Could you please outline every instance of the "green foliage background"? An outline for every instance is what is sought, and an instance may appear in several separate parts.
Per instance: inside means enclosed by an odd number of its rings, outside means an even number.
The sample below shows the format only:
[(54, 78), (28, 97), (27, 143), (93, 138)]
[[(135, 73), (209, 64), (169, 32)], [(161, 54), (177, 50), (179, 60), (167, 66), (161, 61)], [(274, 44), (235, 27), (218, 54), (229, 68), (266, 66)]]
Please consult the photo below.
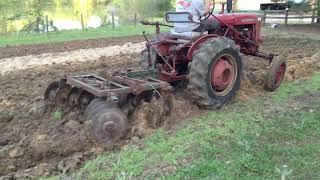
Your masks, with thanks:
[(66, 17), (70, 19), (79, 18), (81, 14), (87, 17), (93, 14), (100, 16), (102, 19), (106, 20), (108, 16), (110, 17), (113, 12), (118, 19), (120, 24), (130, 24), (134, 21), (135, 17), (139, 19), (148, 17), (162, 17), (165, 11), (171, 10), (174, 0), (81, 0), (83, 1), (75, 0), (0, 0), (0, 21), (2, 32), (14, 32), (18, 30), (14, 26), (14, 21), (22, 21), (26, 26), (34, 25), (37, 18), (42, 18), (49, 13), (49, 14), (56, 15), (58, 14)]
[[(36, 22), (36, 18), (42, 17), (41, 23), (43, 23), (43, 17), (49, 13), (54, 15), (61, 14), (65, 17), (71, 19), (79, 19), (82, 14), (86, 17), (84, 21), (86, 22), (87, 18), (92, 14), (97, 15), (102, 18), (104, 22), (111, 17), (111, 12), (115, 15), (119, 24), (123, 25), (132, 24), (136, 20), (152, 18), (163, 17), (165, 12), (174, 9), (175, 0), (80, 0), (82, 1), (76, 0), (0, 0), (0, 22), (1, 32), (5, 33), (8, 32), (15, 32), (19, 30), (13, 21), (19, 21), (25, 25), (26, 29), (34, 29), (39, 22)], [(298, 13), (302, 13), (311, 12), (311, 5), (314, 4), (316, 9), (316, 14), (320, 17), (320, 0), (304, 0), (300, 3), (296, 3), (292, 0), (289, 0), (290, 7), (290, 11), (294, 11)], [(271, 0), (274, 2), (282, 2), (279, 0)], [(318, 19), (319, 23), (320, 19)]]
[(156, 0), (113, 0), (111, 4), (115, 6), (117, 12), (116, 13), (120, 16), (120, 20), (123, 22), (131, 21), (134, 19), (135, 13), (139, 18), (146, 17), (162, 17), (166, 11), (170, 10), (172, 7), (172, 0), (160, 0), (162, 1)]

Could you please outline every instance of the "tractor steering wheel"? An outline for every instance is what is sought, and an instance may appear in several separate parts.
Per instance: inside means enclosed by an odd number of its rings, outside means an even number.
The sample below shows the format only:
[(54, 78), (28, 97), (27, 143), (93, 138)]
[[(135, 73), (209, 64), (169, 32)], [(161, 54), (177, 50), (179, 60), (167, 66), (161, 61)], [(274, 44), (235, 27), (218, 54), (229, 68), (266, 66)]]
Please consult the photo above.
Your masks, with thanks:
[[(200, 20), (203, 21), (203, 20), (207, 20), (213, 14), (214, 11), (215, 1), (214, 0), (212, 0), (212, 5), (214, 6), (212, 8), (208, 15), (207, 15), (205, 17), (204, 16), (200, 17)], [(204, 17), (204, 18), (203, 17)]]

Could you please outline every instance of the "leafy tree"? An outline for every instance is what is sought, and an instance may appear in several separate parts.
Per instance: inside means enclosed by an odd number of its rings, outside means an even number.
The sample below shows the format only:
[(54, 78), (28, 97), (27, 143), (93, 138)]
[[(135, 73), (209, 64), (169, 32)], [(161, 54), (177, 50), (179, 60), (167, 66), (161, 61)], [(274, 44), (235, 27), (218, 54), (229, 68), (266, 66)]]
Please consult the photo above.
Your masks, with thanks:
[(284, 1), (282, 0), (271, 0), (272, 2), (277, 3)]
[(316, 5), (316, 9), (317, 13), (316, 13), (318, 17), (317, 19), (317, 23), (320, 23), (320, 0), (317, 0)]
[(28, 30), (26, 31), (32, 30), (39, 31), (39, 24), (43, 24), (43, 12), (45, 11), (54, 9), (54, 6), (50, 6), (54, 4), (54, 0), (0, 0), (1, 13), (2, 19), (0, 19), (4, 22), (1, 22), (2, 26), (2, 31), (6, 32), (6, 28), (9, 28), (9, 31), (16, 31), (16, 30), (12, 24), (13, 24), (15, 20), (23, 20), (23, 23), (27, 23), (23, 29)]
[(152, 17), (162, 17), (164, 14), (164, 12), (170, 10), (172, 7), (172, 0), (113, 0), (113, 4), (118, 10), (117, 14), (119, 15), (122, 22), (129, 22), (133, 20), (134, 18), (134, 14), (137, 14), (139, 18)]
[(299, 13), (306, 13), (311, 11), (312, 10), (310, 5), (310, 1), (308, 0), (304, 0), (298, 3), (296, 3), (292, 0), (291, 0), (287, 2), (289, 3), (288, 4), (290, 8), (290, 12), (291, 11)]

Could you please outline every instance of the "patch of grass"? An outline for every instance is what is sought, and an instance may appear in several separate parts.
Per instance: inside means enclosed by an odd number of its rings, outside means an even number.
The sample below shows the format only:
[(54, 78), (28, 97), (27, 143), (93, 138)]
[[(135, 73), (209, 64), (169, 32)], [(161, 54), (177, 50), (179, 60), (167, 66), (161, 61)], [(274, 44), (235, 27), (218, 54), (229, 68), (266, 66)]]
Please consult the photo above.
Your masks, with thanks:
[(61, 109), (57, 109), (52, 113), (52, 117), (57, 120), (61, 120), (63, 116), (63, 111)]
[[(40, 34), (24, 34), (14, 35), (0, 36), (0, 47), (9, 46), (21, 45), (38, 44), (58, 42), (62, 42), (76, 40), (82, 40), (93, 39), (113, 37), (118, 37), (136, 35), (140, 35), (144, 30), (148, 34), (153, 34), (155, 31), (155, 27), (151, 26), (146, 26), (139, 25), (135, 26), (123, 26), (113, 29), (110, 27), (102, 27), (95, 29), (90, 29), (85, 31), (79, 30), (67, 30), (56, 32), (51, 32), (47, 34), (46, 33)], [(163, 27), (163, 31), (168, 31), (168, 28)]]
[[(316, 91), (320, 90), (320, 77), (318, 74), (310, 77), (308, 78), (310, 79), (302, 79), (293, 83), (285, 84), (275, 93), (277, 94), (273, 96), (273, 100), (278, 101), (280, 101), (286, 99), (290, 96), (295, 95), (300, 95), (306, 92), (307, 91)], [(307, 81), (307, 83), (303, 82), (306, 81)]]
[(279, 179), (283, 177), (290, 179), (315, 179), (320, 178), (320, 120), (320, 96), (311, 101), (293, 101), (296, 96), (305, 96), (313, 92), (319, 92), (320, 82), (320, 73), (307, 80), (285, 85), (277, 92), (268, 97), (261, 97), (254, 101), (245, 103), (236, 103), (218, 111), (213, 111), (202, 117), (186, 121), (184, 127), (172, 134), (168, 134), (161, 129), (145, 140), (143, 145), (132, 145), (118, 152), (106, 153), (93, 160), (89, 161), (76, 173), (71, 176), (75, 179), (154, 179), (158, 176), (162, 179)]

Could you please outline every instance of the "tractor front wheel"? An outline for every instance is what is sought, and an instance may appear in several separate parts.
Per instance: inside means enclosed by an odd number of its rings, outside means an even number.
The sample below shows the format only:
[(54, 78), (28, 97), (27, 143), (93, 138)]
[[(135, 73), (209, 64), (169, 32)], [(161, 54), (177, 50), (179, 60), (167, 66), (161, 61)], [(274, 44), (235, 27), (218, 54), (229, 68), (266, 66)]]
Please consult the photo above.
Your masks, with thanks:
[(223, 37), (219, 37), (221, 38), (216, 38), (203, 43), (193, 56), (193, 60), (191, 66), (189, 76), (189, 81), (188, 88), (195, 103), (202, 107), (212, 109), (219, 108), (233, 99), (240, 87), (241, 82), (242, 64), (240, 53), (233, 40)]
[(265, 85), (265, 89), (272, 92), (279, 88), (282, 83), (283, 80), (286, 72), (287, 67), (287, 63), (286, 59), (282, 56), (276, 56), (273, 60), (268, 69), (268, 71), (266, 77)]

